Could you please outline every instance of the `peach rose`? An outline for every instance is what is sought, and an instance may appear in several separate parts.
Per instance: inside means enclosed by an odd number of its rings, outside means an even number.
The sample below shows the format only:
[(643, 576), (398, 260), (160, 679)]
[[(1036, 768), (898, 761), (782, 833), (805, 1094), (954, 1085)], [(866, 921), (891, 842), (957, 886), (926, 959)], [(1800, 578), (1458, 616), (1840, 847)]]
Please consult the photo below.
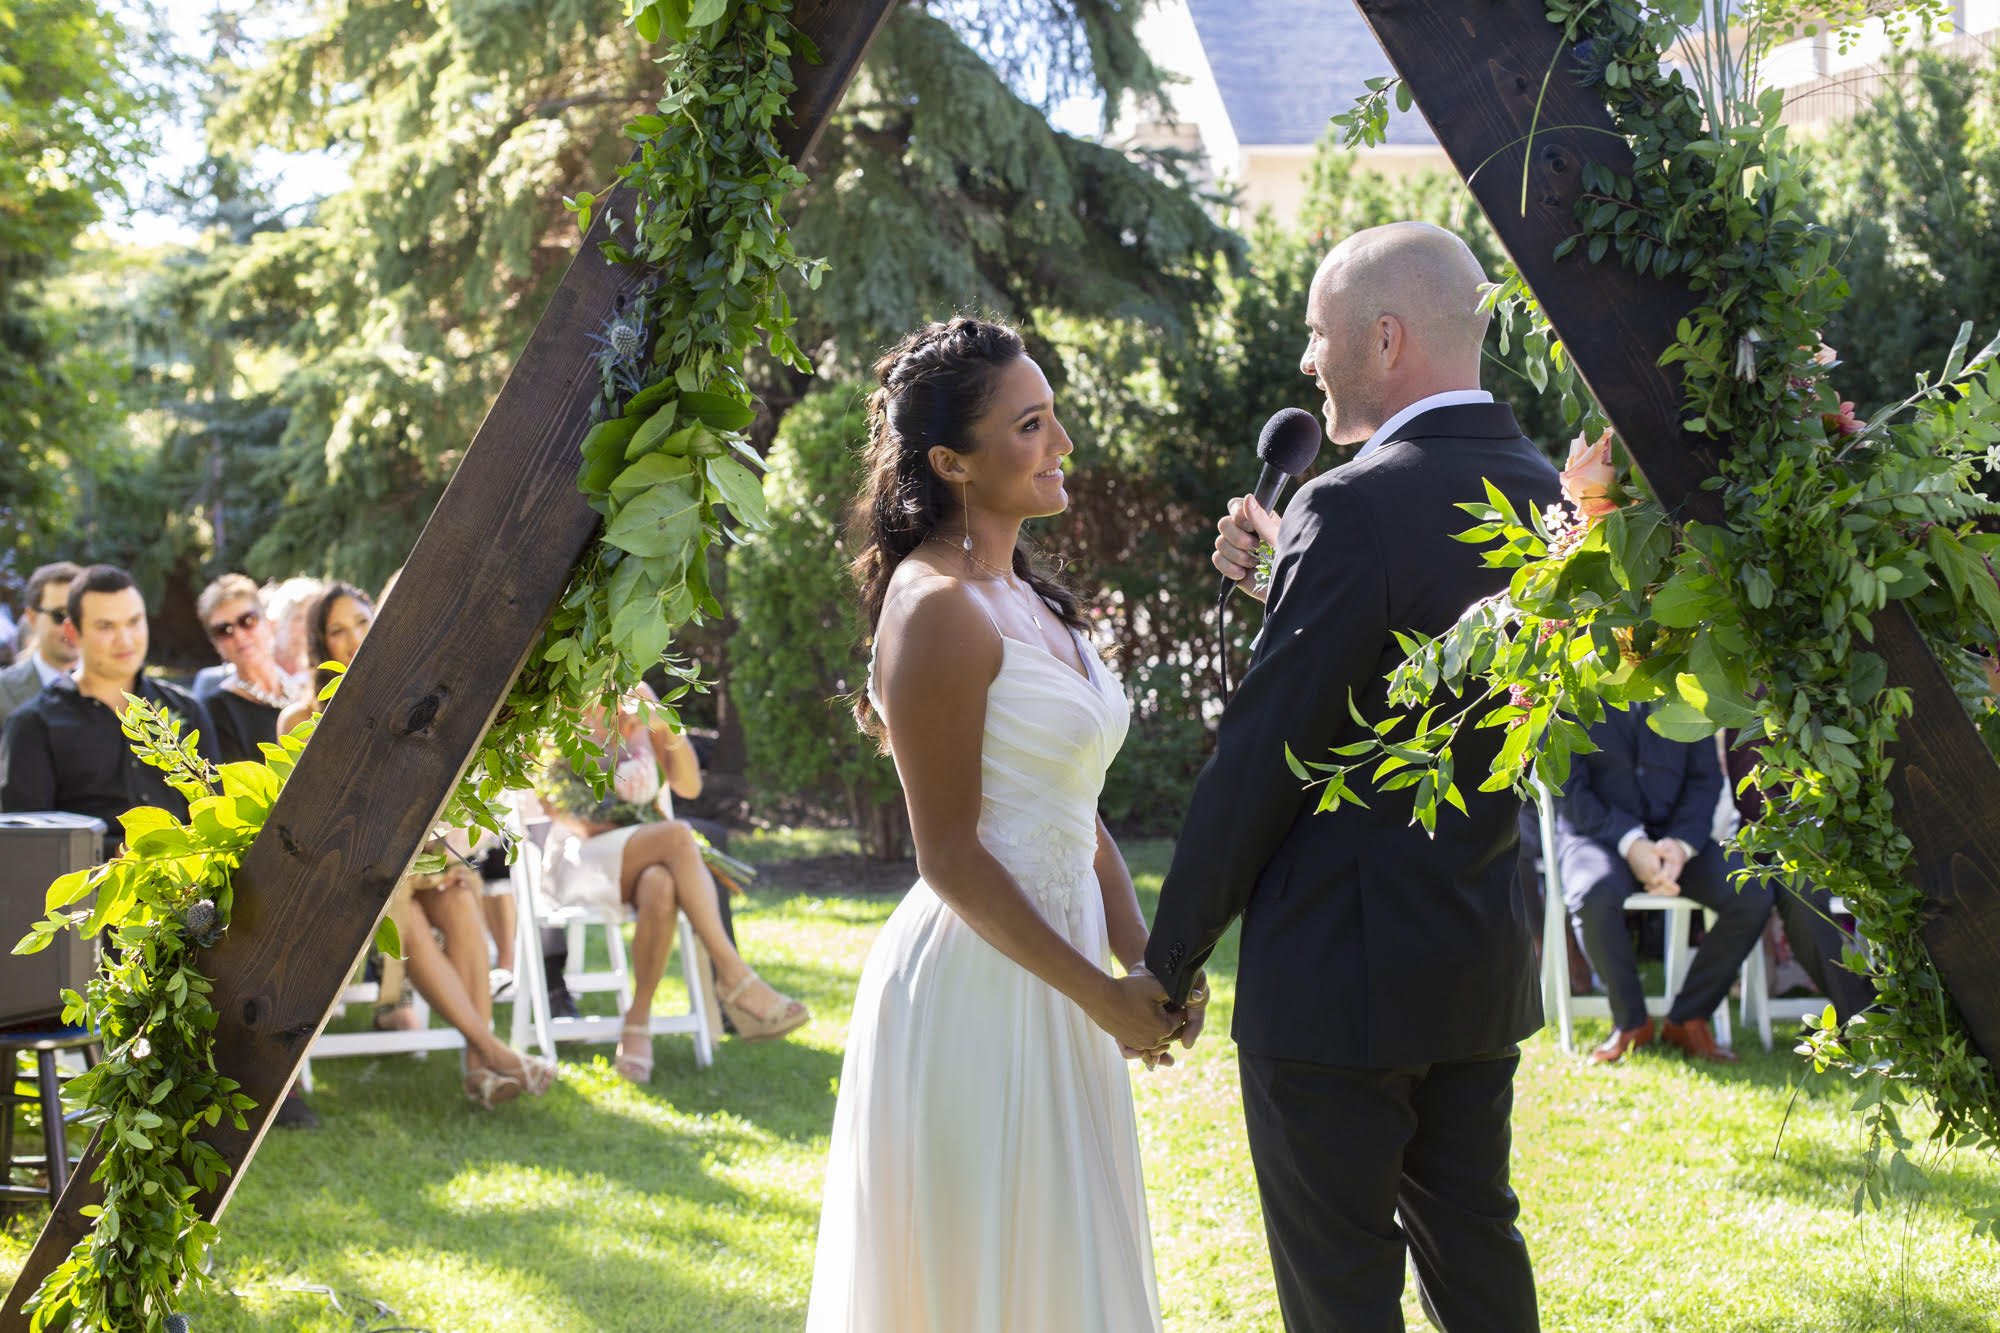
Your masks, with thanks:
[(1567, 465), (1560, 477), (1562, 490), (1572, 505), (1592, 524), (1616, 510), (1620, 505), (1608, 498), (1607, 491), (1617, 477), (1610, 453), (1613, 432), (1607, 428), (1595, 441), (1589, 441), (1581, 434), (1572, 442)]
[(1865, 430), (1865, 423), (1855, 415), (1855, 403), (1851, 401), (1841, 401), (1837, 412), (1822, 413), (1823, 426), (1830, 437), (1858, 434)]

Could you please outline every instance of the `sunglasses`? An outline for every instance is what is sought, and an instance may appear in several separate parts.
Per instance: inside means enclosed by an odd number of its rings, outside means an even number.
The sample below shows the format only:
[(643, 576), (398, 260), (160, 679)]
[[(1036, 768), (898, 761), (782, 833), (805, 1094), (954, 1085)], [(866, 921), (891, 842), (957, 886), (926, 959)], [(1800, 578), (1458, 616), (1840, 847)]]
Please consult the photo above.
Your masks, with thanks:
[(68, 619), (68, 613), (66, 605), (55, 607), (40, 607), (36, 608), (40, 615), (47, 618), (51, 624), (58, 627), (64, 625)]
[(238, 631), (247, 633), (263, 621), (263, 613), (253, 607), (232, 620), (209, 625), (208, 630), (211, 639), (218, 642), (230, 640)]

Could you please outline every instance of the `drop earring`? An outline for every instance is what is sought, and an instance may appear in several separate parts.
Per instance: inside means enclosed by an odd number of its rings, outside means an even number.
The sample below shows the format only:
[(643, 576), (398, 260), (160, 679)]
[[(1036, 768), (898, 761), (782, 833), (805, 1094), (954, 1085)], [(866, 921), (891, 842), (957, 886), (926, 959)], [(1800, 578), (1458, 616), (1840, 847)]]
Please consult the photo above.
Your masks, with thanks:
[(961, 502), (962, 518), (964, 525), (963, 549), (968, 558), (973, 558), (973, 542), (970, 531), (969, 492), (969, 483), (961, 482)]

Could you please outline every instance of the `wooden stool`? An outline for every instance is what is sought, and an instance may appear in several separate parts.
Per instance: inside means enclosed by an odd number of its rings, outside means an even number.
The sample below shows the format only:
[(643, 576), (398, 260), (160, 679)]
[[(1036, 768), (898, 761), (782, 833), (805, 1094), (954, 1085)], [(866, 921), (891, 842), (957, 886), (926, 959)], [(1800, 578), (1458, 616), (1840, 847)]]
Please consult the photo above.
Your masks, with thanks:
[[(53, 1206), (79, 1159), (69, 1153), (65, 1132), (68, 1121), (62, 1109), (57, 1053), (67, 1050), (81, 1050), (87, 1067), (93, 1063), (97, 1037), (87, 1029), (61, 1026), (44, 1028), (0, 1029), (0, 1203), (45, 1199)], [(45, 1149), (41, 1156), (14, 1156), (14, 1121), (17, 1107), (39, 1105)], [(32, 1050), (36, 1059), (35, 1090), (29, 1094), (19, 1091), (21, 1076), (18, 1057)], [(13, 1179), (16, 1168), (43, 1169), (47, 1178), (46, 1187), (15, 1184)]]

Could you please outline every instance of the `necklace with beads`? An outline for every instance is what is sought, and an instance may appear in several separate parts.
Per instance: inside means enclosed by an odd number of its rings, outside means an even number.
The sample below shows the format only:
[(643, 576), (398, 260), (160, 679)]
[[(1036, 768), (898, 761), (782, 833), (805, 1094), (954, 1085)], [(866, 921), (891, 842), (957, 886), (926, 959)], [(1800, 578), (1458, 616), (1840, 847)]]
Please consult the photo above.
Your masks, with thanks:
[[(968, 533), (958, 550), (971, 562), (1013, 588), (1019, 585), (1018, 576), (1011, 570), (995, 566), (976, 555)], [(1032, 623), (1037, 630), (1041, 630), (1040, 598), (1030, 590), (1031, 605), (1028, 611)], [(942, 534), (934, 533), (925, 539), (925, 544), (937, 544), (940, 549), (951, 549), (951, 544), (946, 541)]]
[(281, 674), (281, 684), (278, 690), (267, 690), (246, 678), (231, 664), (222, 682), (221, 687), (264, 706), (281, 709), (292, 703), (299, 692), (292, 679)]

